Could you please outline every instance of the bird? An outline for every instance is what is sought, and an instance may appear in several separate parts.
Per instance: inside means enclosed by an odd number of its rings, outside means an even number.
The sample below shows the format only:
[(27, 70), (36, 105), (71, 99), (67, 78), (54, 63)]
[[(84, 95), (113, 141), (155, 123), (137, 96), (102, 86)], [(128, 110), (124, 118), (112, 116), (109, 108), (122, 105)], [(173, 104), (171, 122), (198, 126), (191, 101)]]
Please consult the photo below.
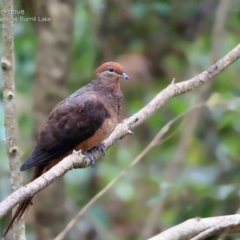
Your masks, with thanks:
[[(105, 147), (102, 143), (114, 130), (118, 122), (118, 118), (122, 103), (123, 97), (120, 86), (120, 77), (129, 81), (129, 76), (123, 71), (123, 67), (118, 63), (114, 62), (105, 62), (96, 69), (93, 79), (90, 83), (82, 87), (65, 99), (56, 105), (50, 113), (39, 132), (37, 143), (31, 154), (24, 164), (21, 166), (20, 170), (24, 171), (34, 167), (34, 171), (31, 181), (39, 177), (75, 150), (81, 150), (83, 154), (90, 158), (93, 167), (95, 163), (95, 158), (89, 151), (95, 147), (103, 153), (105, 152)], [(34, 195), (25, 199), (20, 203), (5, 232), (3, 238), (6, 236), (9, 231), (16, 225), (32, 204)]]

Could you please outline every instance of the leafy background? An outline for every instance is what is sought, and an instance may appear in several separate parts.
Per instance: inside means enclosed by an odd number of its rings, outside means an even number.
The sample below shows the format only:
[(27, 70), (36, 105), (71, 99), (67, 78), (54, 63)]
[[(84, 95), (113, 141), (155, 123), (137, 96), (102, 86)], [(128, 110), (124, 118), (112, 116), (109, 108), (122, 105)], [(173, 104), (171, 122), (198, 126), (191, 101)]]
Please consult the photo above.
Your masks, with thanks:
[[(145, 239), (186, 220), (197, 216), (204, 217), (236, 213), (239, 207), (240, 189), (239, 163), (240, 159), (239, 137), (240, 127), (239, 117), (240, 109), (239, 60), (212, 81), (191, 92), (172, 99), (153, 116), (134, 131), (134, 135), (128, 136), (117, 142), (93, 168), (70, 171), (64, 176), (68, 214), (69, 220), (98, 192), (103, 188), (138, 156), (164, 125), (181, 114), (205, 101), (205, 107), (193, 110), (176, 120), (165, 137), (166, 141), (151, 149), (144, 158), (121, 179), (117, 184), (92, 206), (78, 222), (66, 239)], [(140, 0), (109, 1), (84, 0), (76, 2), (74, 14), (74, 32), (69, 75), (67, 79), (67, 89), (69, 94), (90, 81), (93, 76), (94, 69), (104, 61), (112, 60), (120, 62), (131, 79), (129, 82), (122, 82), (122, 90), (124, 94), (124, 104), (121, 119), (129, 116), (140, 109), (175, 78), (177, 82), (189, 79), (207, 68), (239, 43), (240, 19), (239, 0), (222, 1), (210, 0), (199, 1), (155, 0), (144, 1)], [(17, 104), (18, 144), (22, 154), (22, 162), (28, 156), (35, 143), (33, 139), (33, 87), (37, 67), (35, 59), (38, 37), (31, 22), (15, 22), (15, 75)], [(9, 170), (4, 143), (4, 114), (1, 100), (0, 117), (0, 200), (10, 195)], [(34, 228), (36, 220), (31, 212), (27, 218), (29, 239), (40, 239)], [(24, 1), (15, 1), (15, 9), (25, 9)], [(4, 230), (9, 218), (1, 219), (0, 232)], [(226, 239), (240, 239), (236, 233)], [(25, 183), (30, 177), (29, 173), (24, 173)], [(220, 11), (221, 7), (225, 10), (226, 16)], [(2, 94), (2, 80), (0, 84)]]

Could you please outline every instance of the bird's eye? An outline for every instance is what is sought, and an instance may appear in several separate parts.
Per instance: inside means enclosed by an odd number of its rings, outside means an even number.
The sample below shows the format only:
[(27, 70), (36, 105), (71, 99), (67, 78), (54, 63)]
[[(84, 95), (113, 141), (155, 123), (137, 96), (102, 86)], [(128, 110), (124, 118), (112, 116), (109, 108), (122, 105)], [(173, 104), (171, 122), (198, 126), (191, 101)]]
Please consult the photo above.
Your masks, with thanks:
[(110, 72), (114, 72), (114, 69), (112, 68), (108, 68), (109, 73)]

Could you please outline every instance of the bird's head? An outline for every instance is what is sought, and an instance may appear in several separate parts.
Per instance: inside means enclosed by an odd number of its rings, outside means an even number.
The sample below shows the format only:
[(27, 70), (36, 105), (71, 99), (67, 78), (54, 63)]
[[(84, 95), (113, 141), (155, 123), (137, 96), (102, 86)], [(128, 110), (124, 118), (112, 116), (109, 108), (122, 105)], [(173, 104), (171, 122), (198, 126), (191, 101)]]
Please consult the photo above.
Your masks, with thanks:
[(123, 68), (119, 63), (113, 62), (107, 62), (98, 67), (97, 70), (95, 72), (96, 76), (106, 79), (106, 78), (119, 80), (117, 79), (122, 78), (129, 80), (128, 74), (124, 73)]

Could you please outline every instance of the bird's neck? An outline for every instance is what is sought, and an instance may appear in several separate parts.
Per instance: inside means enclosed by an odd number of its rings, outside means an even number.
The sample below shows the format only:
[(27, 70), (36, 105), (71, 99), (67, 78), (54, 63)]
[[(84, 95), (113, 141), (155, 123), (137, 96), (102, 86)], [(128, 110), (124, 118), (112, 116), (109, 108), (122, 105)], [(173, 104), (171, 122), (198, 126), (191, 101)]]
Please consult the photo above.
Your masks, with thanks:
[(111, 79), (104, 79), (102, 80), (97, 80), (93, 82), (94, 88), (94, 89), (98, 91), (100, 90), (101, 92), (103, 91), (111, 93), (115, 95), (122, 95), (120, 85), (119, 79), (112, 79), (112, 82)]
[(116, 80), (118, 81), (99, 81), (94, 83), (94, 82), (92, 83), (94, 87), (94, 91), (98, 92), (101, 97), (104, 98), (109, 105), (110, 106), (116, 108), (116, 110), (118, 113), (119, 115), (119, 111), (121, 107), (122, 101), (122, 93), (120, 87), (119, 79)]
[(104, 82), (106, 88), (110, 88), (117, 92), (121, 92), (120, 83), (119, 79), (113, 81), (111, 81), (113, 82), (109, 81), (105, 84)]

